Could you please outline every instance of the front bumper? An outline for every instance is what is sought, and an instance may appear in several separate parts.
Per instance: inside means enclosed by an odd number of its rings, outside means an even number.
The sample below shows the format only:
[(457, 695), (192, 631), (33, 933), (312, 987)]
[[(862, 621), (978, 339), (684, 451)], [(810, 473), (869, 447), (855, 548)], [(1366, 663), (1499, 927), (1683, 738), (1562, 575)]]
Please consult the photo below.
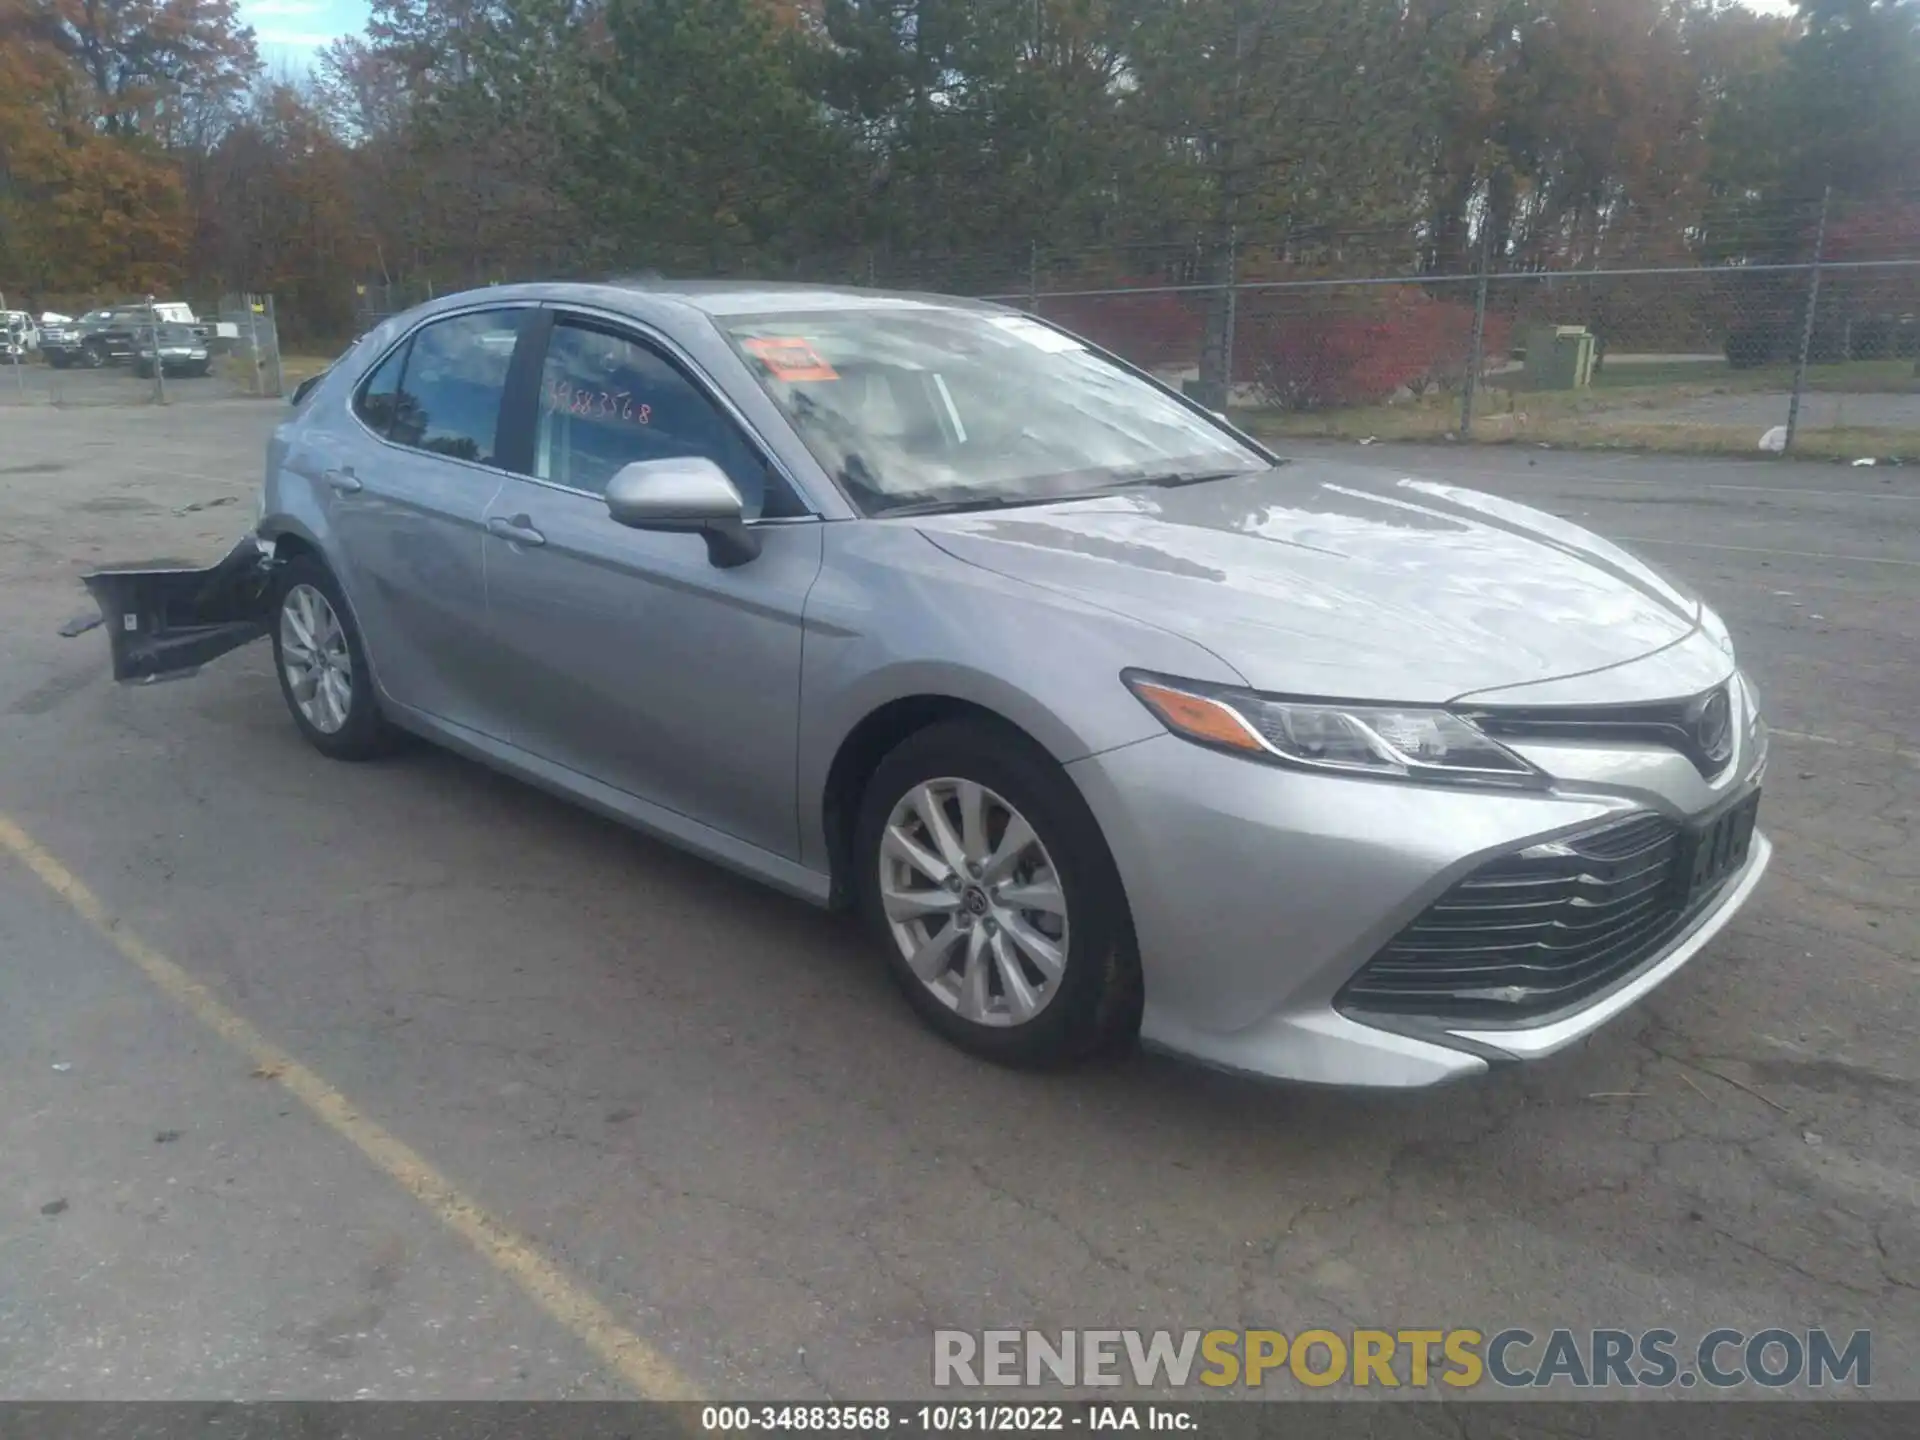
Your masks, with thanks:
[(1272, 1078), (1359, 1086), (1418, 1087), (1484, 1072), (1491, 1064), (1544, 1057), (1592, 1032), (1666, 980), (1709, 942), (1749, 898), (1770, 860), (1771, 844), (1755, 832), (1744, 863), (1664, 944), (1568, 1012), (1499, 1026), (1440, 1018), (1419, 1022), (1346, 1013), (1335, 1004), (1342, 987), (1433, 901), (1494, 857), (1648, 811), (1682, 822), (1735, 802), (1762, 779), (1765, 745), (1747, 742), (1720, 785), (1706, 783), (1681, 755), (1587, 745), (1515, 747), (1557, 778), (1553, 791), (1524, 793), (1349, 779), (1269, 766), (1205, 750), (1168, 734), (1083, 759), (1069, 767), (1108, 839), (1128, 894), (1145, 975), (1142, 1042), (1218, 1067)]
[(120, 683), (143, 683), (192, 672), (215, 658), (265, 635), (273, 582), (274, 558), (271, 545), (253, 534), (240, 539), (218, 565), (200, 570), (123, 566), (87, 574), (82, 580), (100, 610), (110, 644), (113, 678)]

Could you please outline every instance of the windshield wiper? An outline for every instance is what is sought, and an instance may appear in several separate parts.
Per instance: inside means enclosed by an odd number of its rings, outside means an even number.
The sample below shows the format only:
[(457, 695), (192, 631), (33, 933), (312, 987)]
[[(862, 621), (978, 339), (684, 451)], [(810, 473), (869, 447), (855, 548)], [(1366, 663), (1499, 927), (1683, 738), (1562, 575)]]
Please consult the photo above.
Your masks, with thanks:
[(1105, 497), (1112, 492), (1104, 490), (1044, 495), (994, 496), (960, 499), (922, 501), (880, 509), (873, 514), (875, 519), (919, 515), (973, 512), (1006, 508), (1027, 507)]
[(1124, 486), (1144, 485), (1159, 488), (1171, 488), (1206, 483), (1261, 473), (1257, 470), (1237, 468), (1216, 470), (1173, 470), (1128, 476), (1117, 482)]

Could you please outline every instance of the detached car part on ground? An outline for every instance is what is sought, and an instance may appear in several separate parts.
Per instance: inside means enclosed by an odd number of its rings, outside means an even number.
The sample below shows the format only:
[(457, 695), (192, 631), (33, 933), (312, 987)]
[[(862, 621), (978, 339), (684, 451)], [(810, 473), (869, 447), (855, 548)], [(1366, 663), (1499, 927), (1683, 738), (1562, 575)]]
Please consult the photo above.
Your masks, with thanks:
[(91, 576), (121, 681), (177, 675), (265, 633), (294, 724), (325, 755), (362, 760), (403, 730), (425, 736), (817, 903), (858, 907), (913, 1007), (955, 1043), (1007, 1062), (1060, 1062), (1133, 1038), (1242, 1073), (1318, 1082), (1417, 1087), (1552, 1053), (1594, 1030), (1689, 962), (1753, 893), (1772, 852), (1755, 823), (1768, 746), (1758, 700), (1716, 615), (1617, 547), (1549, 514), (1451, 485), (1278, 457), (1148, 377), (1048, 326), (992, 306), (849, 290), (661, 283), (508, 287), (447, 298), (384, 323), (304, 393), (270, 443), (258, 528), (211, 571), (112, 571)]

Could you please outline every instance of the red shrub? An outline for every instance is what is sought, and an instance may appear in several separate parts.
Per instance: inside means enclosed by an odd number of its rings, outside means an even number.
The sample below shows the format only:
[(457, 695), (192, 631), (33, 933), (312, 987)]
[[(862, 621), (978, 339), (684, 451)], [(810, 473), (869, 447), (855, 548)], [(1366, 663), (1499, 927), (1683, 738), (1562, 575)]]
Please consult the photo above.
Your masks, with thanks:
[[(1257, 386), (1265, 402), (1293, 409), (1331, 408), (1380, 402), (1404, 387), (1417, 394), (1432, 386), (1456, 386), (1464, 376), (1471, 353), (1473, 306), (1468, 302), (1434, 299), (1411, 282), (1392, 286), (1242, 292), (1237, 303), (1233, 370), (1236, 384)], [(1122, 287), (1161, 282), (1118, 278), (1107, 281), (1118, 293), (1042, 299), (1043, 316), (1146, 369), (1197, 367), (1203, 349), (1206, 310), (1215, 297), (1203, 291), (1140, 293)], [(1488, 314), (1482, 355), (1491, 359), (1505, 354), (1511, 326), (1508, 317)]]
[[(1043, 317), (1146, 369), (1197, 364), (1202, 342), (1206, 296), (1198, 292), (1159, 292), (1066, 297), (1042, 300)], [(1164, 282), (1137, 278), (1105, 281), (1118, 291), (1128, 285), (1150, 285)]]
[[(1403, 387), (1416, 394), (1436, 385), (1451, 387), (1463, 380), (1472, 354), (1473, 307), (1466, 303), (1435, 300), (1411, 285), (1372, 293), (1269, 292), (1243, 308), (1235, 345), (1235, 379), (1258, 386), (1265, 402), (1291, 409), (1319, 409), (1379, 403)], [(1506, 352), (1510, 323), (1504, 316), (1488, 315), (1483, 342), (1483, 363)]]

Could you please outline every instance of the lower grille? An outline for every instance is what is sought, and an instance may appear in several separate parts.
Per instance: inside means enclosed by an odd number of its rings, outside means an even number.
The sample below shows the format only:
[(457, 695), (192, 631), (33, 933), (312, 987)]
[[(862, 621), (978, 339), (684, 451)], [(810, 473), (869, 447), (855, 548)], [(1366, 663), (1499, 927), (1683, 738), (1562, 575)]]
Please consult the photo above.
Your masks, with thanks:
[(1388, 1015), (1414, 1015), (1454, 1021), (1514, 1021), (1552, 1013), (1595, 994), (1660, 951), (1681, 929), (1692, 911), (1680, 872), (1683, 831), (1662, 816), (1646, 814), (1494, 859), (1444, 893), (1358, 972), (1335, 999), (1339, 1008)]

